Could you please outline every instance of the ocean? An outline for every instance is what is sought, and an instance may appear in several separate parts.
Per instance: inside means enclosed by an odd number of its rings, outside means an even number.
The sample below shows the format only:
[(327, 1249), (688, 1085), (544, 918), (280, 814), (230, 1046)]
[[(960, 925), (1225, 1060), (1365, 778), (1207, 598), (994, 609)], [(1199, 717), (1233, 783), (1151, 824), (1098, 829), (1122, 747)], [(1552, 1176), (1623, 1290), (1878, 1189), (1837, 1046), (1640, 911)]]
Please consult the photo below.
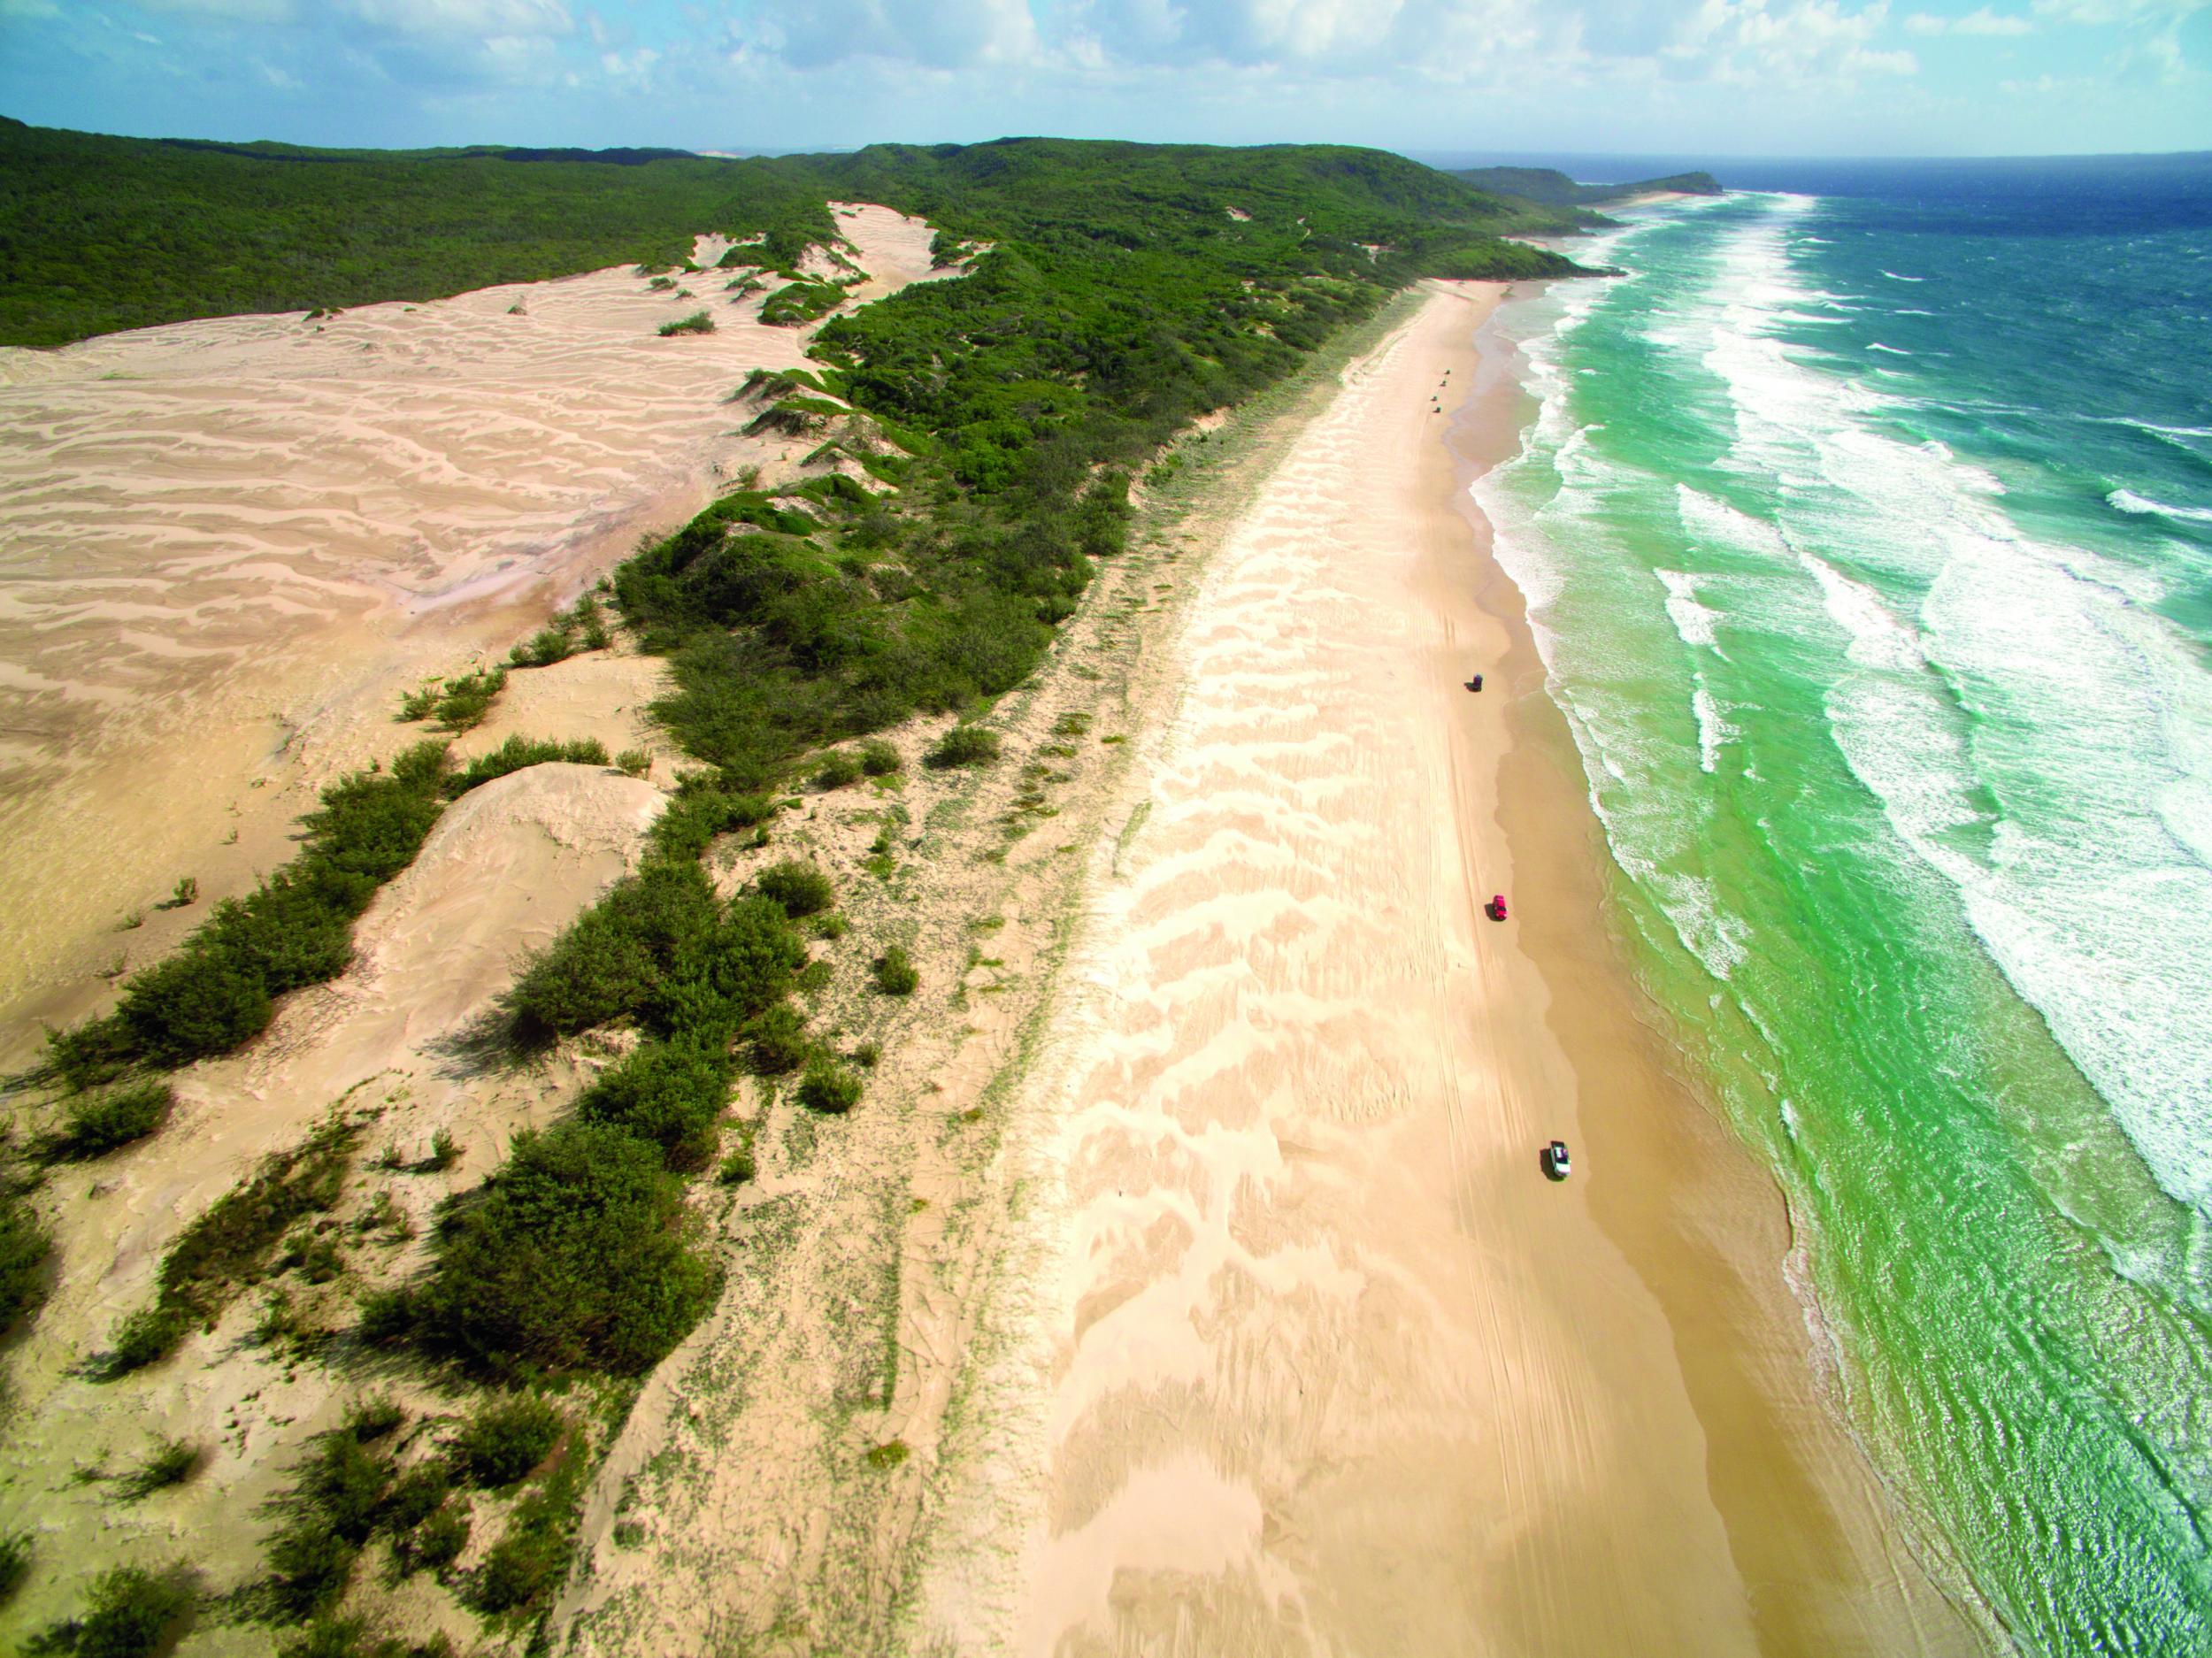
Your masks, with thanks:
[(1788, 1266), (1839, 1405), (1934, 1563), (2032, 1654), (2202, 1654), (2212, 1639), (2212, 157), (2083, 162), (1723, 165), (1730, 196), (1640, 212), (1579, 253), (1626, 275), (1555, 287), (1500, 312), (1540, 405), (1521, 455), (1476, 485), (1506, 568), (1522, 589), (1612, 854), (1617, 918), (1683, 1063), (1784, 1188), (1798, 1244)]

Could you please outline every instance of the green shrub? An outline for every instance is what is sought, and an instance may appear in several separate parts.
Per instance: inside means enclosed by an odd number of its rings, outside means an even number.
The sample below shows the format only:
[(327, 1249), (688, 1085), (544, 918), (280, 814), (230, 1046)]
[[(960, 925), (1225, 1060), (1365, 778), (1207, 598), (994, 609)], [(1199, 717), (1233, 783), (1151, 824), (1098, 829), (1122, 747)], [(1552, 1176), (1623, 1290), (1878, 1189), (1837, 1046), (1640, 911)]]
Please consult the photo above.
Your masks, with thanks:
[(65, 1120), (51, 1147), (51, 1155), (70, 1159), (87, 1159), (99, 1156), (152, 1133), (165, 1118), (174, 1101), (173, 1090), (167, 1083), (148, 1080), (74, 1097), (65, 1101)]
[(507, 669), (499, 667), (476, 672), (448, 680), (441, 689), (435, 709), (437, 722), (445, 731), (457, 733), (472, 728), (484, 719), (505, 684)]
[(569, 1546), (558, 1534), (541, 1528), (514, 1528), (487, 1553), (471, 1586), (471, 1600), (477, 1609), (487, 1614), (504, 1613), (532, 1603), (559, 1580), (566, 1567)]
[(245, 898), (221, 903), (173, 957), (131, 977), (115, 1012), (50, 1038), (56, 1069), (73, 1088), (85, 1089), (111, 1081), (134, 1063), (172, 1067), (235, 1048), (266, 1028), (279, 994), (336, 976), (350, 961), (350, 925), (380, 885), (411, 863), (440, 812), (439, 792), (447, 764), (446, 745), (433, 740), (403, 751), (389, 771), (357, 772), (324, 789), (317, 810), (304, 817), (303, 852)]
[(0, 1533), (0, 1607), (4, 1607), (11, 1600), (27, 1577), (33, 1552), (33, 1539), (27, 1531)]
[(806, 1058), (809, 1048), (804, 1019), (787, 1002), (781, 1002), (762, 1013), (747, 1027), (749, 1064), (756, 1074), (765, 1076), (780, 1075), (795, 1070)]
[(757, 1168), (755, 1155), (749, 1142), (739, 1147), (724, 1158), (718, 1171), (718, 1181), (724, 1186), (737, 1186), (756, 1178)]
[(716, 326), (712, 317), (703, 309), (689, 314), (682, 319), (663, 323), (657, 332), (663, 337), (697, 334), (702, 334), (715, 332)]
[(899, 996), (910, 995), (918, 987), (919, 975), (904, 947), (894, 944), (888, 947), (872, 965), (873, 977), (878, 988), (886, 994)]
[(506, 1001), (518, 1038), (527, 1042), (574, 1032), (627, 1014), (659, 1031), (704, 1021), (729, 1032), (785, 994), (804, 954), (803, 945), (776, 905), (747, 899), (725, 907), (697, 863), (656, 859), (612, 889), (522, 972)]
[(981, 765), (997, 760), (1002, 745), (998, 733), (987, 728), (963, 724), (952, 727), (925, 754), (925, 764), (941, 770)]
[(434, 1132), (432, 1140), (430, 1155), (425, 1163), (430, 1171), (442, 1171), (452, 1166), (458, 1159), (459, 1148), (457, 1140), (449, 1130), (442, 1128)]
[(902, 758), (895, 746), (882, 739), (871, 739), (861, 746), (859, 758), (862, 770), (868, 777), (881, 777), (895, 773), (902, 768)]
[(449, 1565), (466, 1547), (472, 1527), (472, 1516), (466, 1506), (450, 1501), (417, 1525), (407, 1543), (406, 1556), (411, 1564), (435, 1570)]
[(834, 888), (828, 877), (817, 866), (803, 860), (787, 860), (764, 868), (756, 879), (755, 887), (761, 896), (780, 906), (787, 917), (797, 919), (828, 910), (835, 902)]
[(546, 667), (567, 658), (574, 650), (569, 628), (555, 625), (542, 629), (529, 640), (511, 649), (508, 659), (513, 666), (526, 668)]
[(526, 767), (550, 763), (603, 765), (610, 764), (604, 746), (594, 738), (563, 741), (533, 740), (512, 734), (496, 748), (468, 763), (465, 768), (447, 777), (442, 788), (447, 798), (457, 798), (480, 785)]
[(36, 1651), (65, 1651), (80, 1658), (148, 1658), (171, 1646), (190, 1622), (196, 1600), (189, 1575), (180, 1569), (158, 1574), (129, 1566), (110, 1570), (94, 1582), (83, 1616), (49, 1630), (33, 1642)]
[(616, 756), (615, 764), (627, 775), (634, 778), (644, 777), (650, 768), (653, 758), (648, 750), (641, 748), (634, 748), (625, 750)]
[(826, 791), (841, 789), (857, 781), (863, 774), (861, 764), (855, 756), (842, 750), (835, 750), (826, 756), (814, 770), (811, 780), (817, 788)]
[(710, 1300), (715, 1279), (707, 1263), (689, 1245), (680, 1184), (654, 1147), (608, 1125), (576, 1122), (518, 1138), (509, 1162), (479, 1194), (458, 1208), (437, 1244), (432, 1275), (417, 1297), (419, 1330), (433, 1345), (478, 1369), (497, 1374), (563, 1370), (587, 1363), (631, 1375), (656, 1363), (689, 1329)]
[(109, 1348), (94, 1360), (90, 1370), (97, 1380), (112, 1380), (147, 1367), (168, 1356), (180, 1345), (190, 1328), (190, 1317), (180, 1306), (157, 1305), (129, 1314), (117, 1328)]
[(395, 1432), (406, 1420), (406, 1412), (398, 1403), (388, 1398), (370, 1398), (357, 1401), (349, 1407), (345, 1416), (346, 1428), (360, 1443), (370, 1443)]
[(330, 1524), (311, 1514), (295, 1515), (272, 1539), (266, 1552), (271, 1570), (271, 1596), (277, 1608), (296, 1622), (327, 1610), (342, 1598), (360, 1551), (358, 1545), (340, 1535)]
[(188, 1481), (197, 1472), (206, 1458), (203, 1447), (181, 1439), (164, 1440), (142, 1465), (123, 1478), (122, 1485), (127, 1496), (134, 1501)]
[(297, 1512), (309, 1515), (350, 1544), (363, 1543), (374, 1531), (393, 1474), (393, 1465), (384, 1454), (361, 1439), (349, 1428), (319, 1434), (298, 1469), (291, 1501)]
[(429, 1462), (407, 1470), (395, 1479), (386, 1493), (379, 1517), (380, 1527), (396, 1537), (413, 1531), (444, 1505), (451, 1487), (450, 1473), (443, 1462)]
[(810, 1109), (830, 1114), (843, 1114), (858, 1102), (863, 1087), (858, 1078), (831, 1058), (818, 1055), (809, 1063), (799, 1086), (799, 1099)]
[(488, 1487), (507, 1486), (521, 1479), (551, 1455), (567, 1424), (558, 1410), (541, 1398), (528, 1393), (487, 1401), (453, 1440), (454, 1455), (477, 1485)]
[(726, 1106), (733, 1064), (726, 1042), (646, 1040), (619, 1064), (598, 1078), (579, 1100), (578, 1113), (583, 1121), (611, 1125), (658, 1146), (671, 1169), (698, 1169), (711, 1156), (717, 1122)]
[(28, 1320), (43, 1302), (48, 1292), (47, 1263), (51, 1255), (51, 1240), (32, 1203), (21, 1193), (0, 1186), (0, 1338), (5, 1338)]

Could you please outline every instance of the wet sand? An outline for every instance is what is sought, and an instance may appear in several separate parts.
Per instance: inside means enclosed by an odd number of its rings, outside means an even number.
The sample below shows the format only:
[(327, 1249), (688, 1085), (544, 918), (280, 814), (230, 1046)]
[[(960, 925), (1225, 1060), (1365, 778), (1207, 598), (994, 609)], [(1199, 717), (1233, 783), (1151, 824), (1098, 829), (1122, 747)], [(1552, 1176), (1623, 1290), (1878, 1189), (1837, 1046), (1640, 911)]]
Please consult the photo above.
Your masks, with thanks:
[[(1944, 1653), (1978, 1650), (1976, 1637), (1916, 1567), (1861, 1456), (1820, 1406), (1809, 1337), (1781, 1278), (1788, 1241), (1778, 1194), (1668, 1071), (1604, 923), (1596, 831), (1517, 605), (1463, 490), (1471, 465), (1510, 452), (1522, 407), (1505, 364), (1474, 343), (1495, 289), (1453, 286), (1354, 369), (1214, 556), (1174, 650), (1180, 702), (1139, 757), (1129, 813), (1070, 966), (1057, 1046), (1031, 1085), (1030, 1216), (1044, 1277), (1013, 1339), (1031, 1362), (997, 1360), (976, 1410), (1001, 1418), (994, 1501), (1029, 1519), (1004, 1593), (946, 1591), (964, 1562), (939, 1561), (936, 1619), (962, 1649), (1056, 1653)], [(1547, 1181), (1538, 1155), (1553, 1135), (1574, 1145), (1575, 1178)], [(1514, 918), (1494, 923), (1479, 906), (1505, 892)]]

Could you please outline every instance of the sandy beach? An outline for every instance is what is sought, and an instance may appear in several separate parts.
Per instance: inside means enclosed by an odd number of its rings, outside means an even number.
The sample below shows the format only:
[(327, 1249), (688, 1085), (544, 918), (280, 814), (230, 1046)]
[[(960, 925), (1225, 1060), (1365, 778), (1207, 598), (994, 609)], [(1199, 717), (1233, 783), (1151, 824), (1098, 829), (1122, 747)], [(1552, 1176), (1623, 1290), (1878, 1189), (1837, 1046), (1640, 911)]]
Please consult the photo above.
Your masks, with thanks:
[[(923, 1624), (962, 1650), (1039, 1653), (1945, 1653), (1978, 1650), (1977, 1637), (1920, 1571), (1862, 1457), (1821, 1405), (1810, 1339), (1782, 1275), (1789, 1242), (1778, 1195), (1667, 1071), (1604, 926), (1596, 832), (1517, 604), (1463, 489), (1471, 469), (1510, 451), (1521, 407), (1509, 362), (1476, 344), (1495, 288), (1438, 288), (1409, 324), (1357, 365), (1225, 537), (1171, 644), (1175, 713), (1146, 738), (1041, 1061), (1016, 1112), (1038, 1286), (1016, 1296), (972, 1409), (993, 1421), (922, 1591)], [(1555, 1135), (1574, 1145), (1573, 1180), (1547, 1181), (1538, 1152)], [(1491, 894), (1509, 894), (1512, 920), (1485, 918)]]

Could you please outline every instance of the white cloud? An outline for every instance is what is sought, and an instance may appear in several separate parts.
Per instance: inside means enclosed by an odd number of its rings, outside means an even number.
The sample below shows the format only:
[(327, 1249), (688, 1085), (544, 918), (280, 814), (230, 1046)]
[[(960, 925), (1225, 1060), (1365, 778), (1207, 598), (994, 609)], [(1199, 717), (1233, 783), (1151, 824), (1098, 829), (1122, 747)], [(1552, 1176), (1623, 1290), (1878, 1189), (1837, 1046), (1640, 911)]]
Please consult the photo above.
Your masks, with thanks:
[(2016, 37), (2033, 34), (2036, 25), (2027, 17), (1998, 13), (1987, 5), (1975, 12), (1955, 19), (1924, 13), (1916, 13), (1905, 19), (1905, 28), (1910, 33), (1922, 35), (1953, 35), (1987, 37)]
[(399, 34), (476, 39), (488, 42), (539, 40), (571, 34), (575, 24), (561, 0), (348, 0), (347, 9), (363, 22)]
[(931, 0), (772, 0), (756, 8), (749, 19), (732, 23), (729, 45), (736, 58), (768, 57), (801, 69), (823, 67), (861, 58), (892, 58), (937, 70), (1025, 64), (1040, 57), (1039, 32), (1025, 0), (973, 0), (966, 5), (933, 4)]
[(139, 11), (211, 18), (234, 21), (264, 23), (289, 21), (296, 12), (291, 0), (134, 0)]

